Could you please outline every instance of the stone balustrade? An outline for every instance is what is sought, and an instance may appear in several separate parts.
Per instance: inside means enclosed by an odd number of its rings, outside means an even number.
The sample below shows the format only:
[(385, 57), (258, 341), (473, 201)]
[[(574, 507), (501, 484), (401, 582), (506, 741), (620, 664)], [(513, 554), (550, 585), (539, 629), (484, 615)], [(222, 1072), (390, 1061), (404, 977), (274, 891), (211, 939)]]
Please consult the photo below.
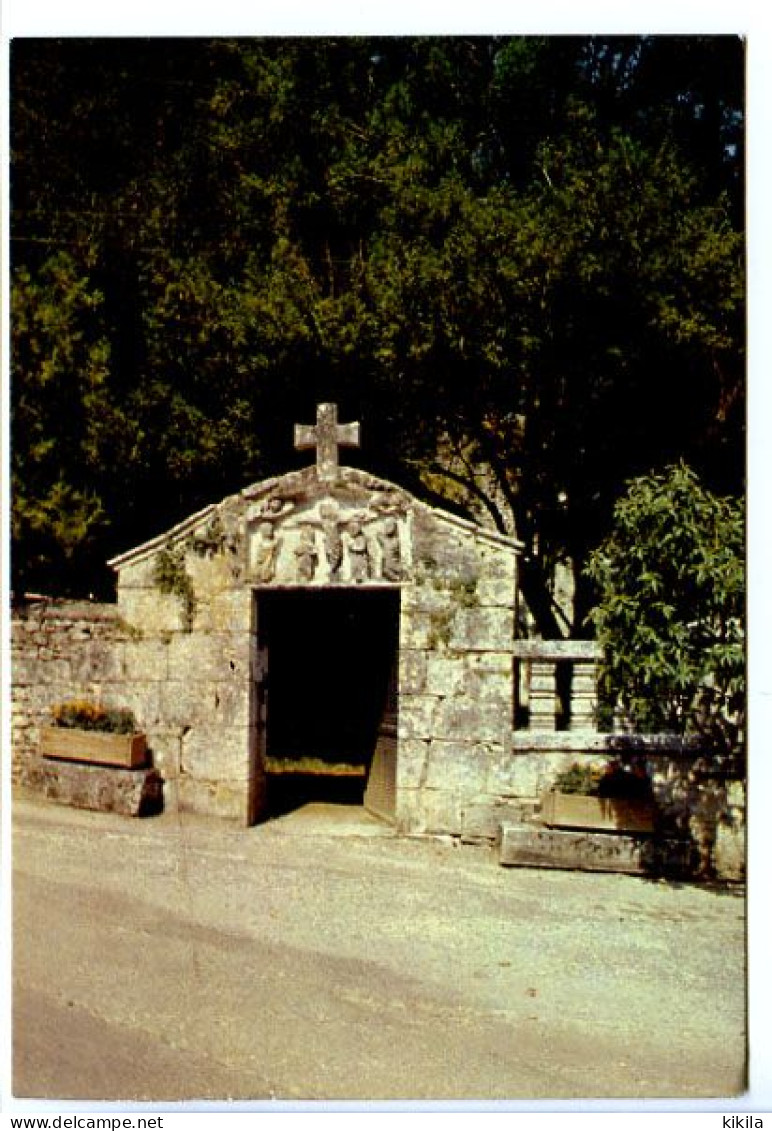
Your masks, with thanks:
[(519, 708), (517, 712), (518, 726), (536, 733), (550, 733), (560, 729), (583, 733), (597, 732), (596, 707), (597, 668), (601, 653), (597, 642), (584, 640), (547, 641), (537, 640), (521, 640), (514, 643), (513, 654), (517, 668), (516, 681)]

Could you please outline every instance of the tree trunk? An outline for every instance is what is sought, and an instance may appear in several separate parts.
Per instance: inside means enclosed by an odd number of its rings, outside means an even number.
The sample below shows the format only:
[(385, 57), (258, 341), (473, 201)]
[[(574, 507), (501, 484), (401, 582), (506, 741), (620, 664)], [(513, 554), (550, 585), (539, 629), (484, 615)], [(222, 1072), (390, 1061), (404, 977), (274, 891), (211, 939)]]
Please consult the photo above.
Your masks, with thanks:
[(566, 634), (556, 615), (556, 605), (547, 585), (542, 568), (532, 559), (522, 557), (519, 564), (519, 580), (520, 590), (531, 614), (535, 620), (537, 629), (543, 639), (563, 639)]

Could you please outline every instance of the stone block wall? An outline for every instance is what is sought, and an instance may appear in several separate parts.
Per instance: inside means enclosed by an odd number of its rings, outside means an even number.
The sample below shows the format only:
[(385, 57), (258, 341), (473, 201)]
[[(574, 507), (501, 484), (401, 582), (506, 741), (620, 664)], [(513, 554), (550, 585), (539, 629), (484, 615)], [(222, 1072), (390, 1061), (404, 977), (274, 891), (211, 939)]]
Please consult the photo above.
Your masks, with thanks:
[(38, 757), (38, 736), (40, 726), (51, 722), (50, 710), (56, 703), (77, 698), (98, 701), (111, 706), (134, 706), (126, 702), (125, 649), (133, 645), (133, 636), (114, 605), (52, 600), (31, 602), (13, 609), (11, 631), (11, 724), (13, 781), (25, 784), (29, 777), (30, 763)]
[[(35, 602), (16, 609), (12, 618), (12, 772), (14, 783), (34, 786), (40, 779), (38, 736), (40, 726), (50, 722), (50, 709), (59, 702), (80, 698), (133, 710), (139, 728), (147, 734), (150, 760), (163, 778), (166, 805), (208, 813), (248, 823), (262, 789), (248, 752), (254, 748), (254, 728), (249, 716), (250, 593), (242, 593), (244, 628), (231, 628), (232, 600), (212, 600), (201, 612), (211, 629), (192, 635), (182, 625), (178, 599), (146, 586), (127, 586), (118, 605), (55, 601)], [(143, 629), (130, 622), (138, 604), (142, 607)]]
[(253, 597), (250, 587), (234, 586), (228, 560), (223, 554), (201, 555), (188, 548), (183, 563), (197, 597), (191, 625), (188, 621), (184, 601), (178, 594), (161, 592), (154, 579), (154, 558), (144, 559), (121, 569), (117, 604), (126, 622), (142, 628), (131, 659), (133, 678), (143, 680), (142, 671), (153, 673), (153, 688), (144, 681), (147, 710), (145, 723), (158, 767), (165, 779), (167, 798), (182, 810), (205, 813), (249, 824), (254, 820), (265, 788), (256, 754), (257, 733), (250, 693), (254, 646)]
[(493, 814), (501, 808), (493, 780), (496, 765), (507, 757), (511, 737), (514, 687), (511, 649), (515, 631), (516, 557), (509, 545), (498, 546), (492, 537), (470, 537), (465, 525), (455, 538), (447, 515), (441, 525), (417, 507), (414, 519), (414, 577), (402, 592), (399, 688), (399, 752), (397, 768), (397, 824), (404, 831), (459, 834), (470, 821), (484, 824), (486, 832), (495, 835)]

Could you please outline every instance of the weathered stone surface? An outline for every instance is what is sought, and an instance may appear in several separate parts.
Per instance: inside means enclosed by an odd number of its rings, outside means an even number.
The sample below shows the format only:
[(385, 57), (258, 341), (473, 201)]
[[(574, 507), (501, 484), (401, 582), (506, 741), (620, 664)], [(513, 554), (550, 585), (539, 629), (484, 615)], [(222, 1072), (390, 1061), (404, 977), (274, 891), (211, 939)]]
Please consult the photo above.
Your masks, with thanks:
[(532, 660), (529, 699), (530, 728), (538, 732), (551, 732), (557, 729), (557, 693), (556, 668), (553, 663)]
[(400, 742), (405, 739), (431, 739), (437, 732), (435, 725), (435, 718), (438, 707), (441, 701), (438, 697), (426, 695), (402, 695), (399, 710), (398, 729)]
[(730, 881), (744, 881), (746, 874), (746, 855), (747, 851), (744, 807), (739, 805), (729, 812), (730, 820), (718, 825), (713, 853), (713, 861), (718, 878)]
[(474, 745), (470, 743), (441, 741), (436, 739), (431, 742), (424, 783), (429, 788), (451, 791), (461, 795), (474, 796), (483, 790), (487, 776), (489, 750), (481, 744)]
[(426, 661), (426, 690), (428, 694), (446, 697), (463, 693), (466, 679), (466, 669), (463, 655), (453, 656), (447, 656), (443, 654), (428, 654)]
[(428, 581), (423, 579), (423, 582), (406, 587), (403, 592), (402, 601), (404, 613), (408, 615), (419, 613), (436, 614), (455, 609), (457, 603), (452, 592)]
[(493, 579), (505, 579), (511, 582), (515, 582), (517, 575), (517, 557), (510, 552), (507, 546), (479, 543), (477, 547), (480, 580)]
[(571, 690), (570, 717), (570, 730), (575, 731), (592, 731), (597, 730), (596, 716), (597, 702), (597, 670), (595, 664), (587, 663), (576, 663), (573, 667)]
[(122, 676), (128, 684), (139, 680), (143, 682), (167, 680), (170, 676), (169, 665), (169, 643), (153, 638), (149, 638), (138, 641), (130, 641), (121, 646), (120, 653)]
[(442, 700), (437, 708), (434, 720), (434, 733), (437, 738), (453, 740), (466, 739), (471, 743), (478, 741), (505, 744), (512, 725), (507, 715), (483, 702), (459, 697)]
[(196, 613), (196, 627), (198, 631), (222, 633), (242, 633), (249, 627), (252, 615), (253, 595), (251, 589), (246, 588), (242, 590), (228, 590), (217, 593), (201, 603)]
[[(507, 748), (499, 750), (490, 760), (487, 787), (489, 793), (504, 796), (513, 796), (535, 800), (547, 789), (551, 786), (559, 773), (569, 768), (574, 760), (583, 760), (575, 755), (512, 751)], [(597, 760), (597, 755), (587, 760), (593, 761)]]
[(409, 650), (419, 650), (434, 651), (442, 644), (441, 633), (446, 633), (449, 638), (452, 610), (446, 626), (446, 621), (437, 614), (421, 611), (415, 611), (404, 617), (400, 627), (400, 647)]
[(401, 695), (421, 695), (426, 689), (427, 661), (427, 653), (422, 651), (402, 649), (399, 658), (399, 689)]
[(489, 711), (494, 712), (511, 728), (513, 713), (513, 690), (511, 676), (494, 671), (487, 671), (480, 668), (466, 673), (463, 685), (463, 694), (474, 699)]
[(690, 762), (701, 754), (702, 740), (698, 735), (684, 737), (670, 734), (653, 735), (649, 734), (589, 733), (576, 734), (568, 731), (556, 731), (549, 733), (539, 733), (529, 730), (515, 730), (512, 735), (512, 746), (515, 751), (546, 754), (559, 753), (570, 753), (578, 755), (604, 755), (610, 757), (640, 753), (655, 756), (665, 756)]
[(178, 632), (184, 629), (184, 607), (180, 598), (172, 594), (164, 594), (154, 588), (141, 589), (125, 588), (119, 585), (118, 592), (118, 604), (122, 615), (128, 624), (139, 630), (150, 634), (164, 632)]
[(138, 680), (111, 685), (107, 697), (107, 688), (103, 688), (105, 695), (113, 705), (132, 710), (140, 728), (148, 734), (163, 723), (163, 713), (161, 701), (164, 683), (156, 680), (148, 683)]
[[(121, 654), (113, 642), (99, 641), (92, 641), (89, 647), (72, 656), (68, 677), (75, 683), (88, 683), (94, 681), (111, 683), (122, 680), (124, 673)], [(63, 664), (59, 662), (59, 679)]]
[(317, 417), (315, 426), (300, 424), (295, 426), (295, 447), (300, 450), (312, 449), (316, 450), (316, 469), (318, 477), (321, 481), (334, 483), (340, 478), (339, 459), (339, 446), (360, 447), (360, 427), (358, 422), (343, 425), (338, 423), (337, 404), (324, 403), (317, 406)]
[(156, 561), (155, 557), (150, 557), (126, 563), (121, 570), (120, 579), (121, 588), (125, 591), (132, 589), (148, 590), (154, 588), (154, 573)]
[(599, 645), (595, 641), (587, 640), (558, 640), (519, 639), (513, 643), (512, 652), (516, 658), (555, 662), (561, 660), (577, 660), (585, 662), (591, 662), (600, 660), (602, 653)]
[(178, 776), (180, 769), (179, 761), (180, 757), (181, 740), (183, 736), (181, 728), (174, 728), (166, 729), (154, 728), (152, 742), (148, 749), (148, 754), (152, 765), (161, 775), (166, 783)]
[(470, 674), (475, 675), (482, 672), (487, 673), (492, 672), (500, 675), (505, 681), (508, 687), (512, 686), (513, 666), (513, 660), (510, 652), (504, 650), (500, 651), (488, 651), (465, 654), (465, 662)]
[(174, 635), (168, 646), (169, 675), (186, 673), (187, 677), (198, 684), (237, 680), (247, 683), (249, 678), (249, 636), (247, 632), (239, 633), (179, 633)]
[(28, 760), (21, 783), (50, 800), (75, 807), (101, 811), (108, 811), (134, 817), (150, 815), (163, 807), (163, 781), (155, 769), (124, 769), (63, 762), (52, 762), (42, 758)]
[(426, 740), (421, 740), (406, 738), (399, 742), (397, 763), (398, 787), (417, 788), (425, 785), (430, 753), (430, 742)]
[(515, 584), (514, 575), (501, 577), (497, 576), (481, 576), (476, 586), (475, 597), (481, 606), (489, 606), (507, 608), (512, 606)]
[(504, 823), (501, 830), (500, 863), (504, 865), (619, 872), (648, 875), (683, 876), (691, 874), (693, 867), (693, 850), (689, 842), (630, 836), (624, 834), (575, 832), (541, 828), (535, 825)]
[(470, 651), (499, 651), (511, 647), (514, 636), (514, 611), (510, 608), (462, 608), (458, 610), (453, 622), (449, 643), (451, 647)]
[(410, 833), (442, 834), (457, 835), (461, 825), (461, 816), (464, 800), (445, 790), (411, 789), (400, 789), (397, 800), (397, 814), (396, 823), (399, 831)]
[(174, 678), (160, 685), (158, 691), (160, 699), (159, 724), (176, 730), (210, 720), (214, 704), (213, 685), (189, 679)]
[(247, 780), (250, 775), (249, 728), (246, 719), (244, 725), (228, 727), (205, 724), (193, 725), (184, 736), (180, 756), (181, 772), (191, 777), (214, 780), (229, 779)]
[(15, 781), (22, 779), (25, 759), (37, 757), (38, 727), (51, 723), (51, 707), (66, 700), (93, 699), (113, 705), (121, 705), (122, 676), (118, 656), (128, 634), (115, 606), (101, 606), (86, 602), (40, 601), (14, 610), (12, 625), (12, 776)]
[(527, 803), (517, 799), (508, 799), (482, 795), (466, 803), (461, 812), (461, 826), (460, 835), (462, 841), (499, 841), (502, 823), (517, 823), (523, 820), (524, 816), (530, 815), (531, 810)]
[(229, 555), (221, 553), (210, 556), (202, 556), (192, 552), (187, 552), (185, 559), (185, 567), (193, 585), (193, 589), (196, 594), (218, 595), (225, 592), (231, 587), (233, 580), (232, 570), (233, 566)]
[(213, 725), (225, 727), (239, 727), (248, 724), (251, 698), (249, 682), (242, 679), (231, 678), (207, 685), (207, 699), (210, 706), (210, 720)]
[(176, 728), (202, 725), (228, 727), (245, 725), (249, 720), (250, 698), (249, 683), (242, 680), (202, 681), (172, 679), (159, 686), (160, 709), (158, 722)]
[(250, 779), (233, 781), (197, 779), (187, 776), (180, 776), (176, 781), (177, 804), (180, 812), (188, 812), (212, 816), (246, 825), (252, 820), (251, 801), (254, 784)]
[(73, 659), (42, 659), (35, 650), (34, 654), (19, 657), (13, 659), (11, 670), (11, 677), (15, 688), (30, 686), (61, 684), (73, 682)]

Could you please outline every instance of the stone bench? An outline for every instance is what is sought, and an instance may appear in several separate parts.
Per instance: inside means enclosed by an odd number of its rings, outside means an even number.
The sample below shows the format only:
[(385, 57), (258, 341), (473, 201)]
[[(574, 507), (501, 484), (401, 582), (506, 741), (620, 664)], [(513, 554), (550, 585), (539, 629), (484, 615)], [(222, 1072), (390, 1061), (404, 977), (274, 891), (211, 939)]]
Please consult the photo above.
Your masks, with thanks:
[(158, 772), (151, 768), (127, 769), (61, 761), (50, 761), (45, 758), (29, 758), (22, 782), (24, 786), (50, 800), (74, 807), (138, 817), (148, 816), (161, 811), (163, 807), (163, 780)]
[(506, 866), (613, 872), (677, 878), (687, 878), (695, 872), (694, 847), (690, 841), (615, 833), (576, 831), (551, 828), (535, 823), (501, 824), (499, 863)]

